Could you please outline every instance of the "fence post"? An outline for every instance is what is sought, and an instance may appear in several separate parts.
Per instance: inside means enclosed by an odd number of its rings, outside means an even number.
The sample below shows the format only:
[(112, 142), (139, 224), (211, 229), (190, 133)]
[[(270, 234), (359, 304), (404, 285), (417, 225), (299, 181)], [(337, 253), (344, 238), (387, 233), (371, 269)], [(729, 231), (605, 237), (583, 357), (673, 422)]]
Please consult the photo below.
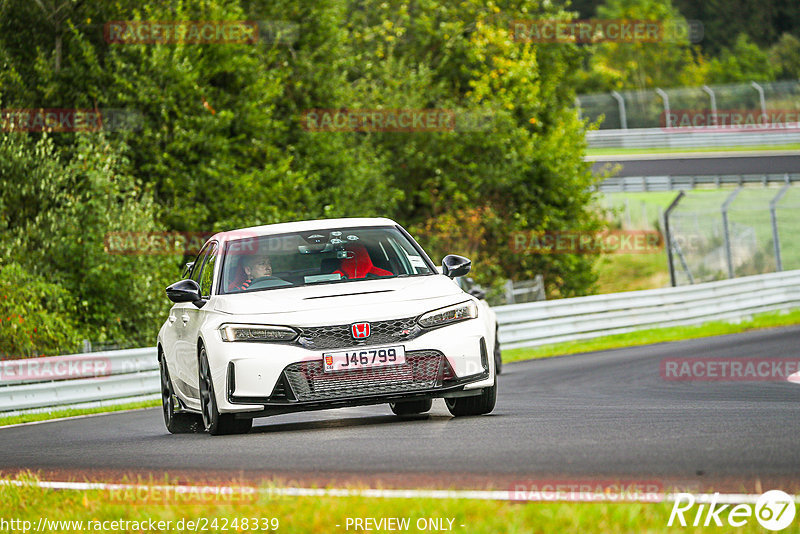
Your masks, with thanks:
[(668, 265), (670, 274), (671, 286), (676, 287), (676, 281), (674, 263), (672, 256), (672, 239), (669, 221), (670, 214), (676, 207), (685, 194), (683, 190), (680, 190), (679, 193), (667, 209), (665, 213), (663, 222), (665, 235), (665, 246), (668, 258)]
[(611, 92), (612, 97), (616, 99), (618, 103), (620, 119), (620, 125), (622, 129), (627, 129), (627, 121), (625, 103), (623, 98), (620, 93), (616, 91)]
[(786, 183), (770, 202), (770, 212), (776, 263), (776, 272), (780, 272), (783, 270), (782, 265), (781, 251), (777, 221), (776, 209), (777, 205), (788, 190), (791, 185)]
[(734, 273), (729, 229), (728, 218), (728, 209), (730, 205), (742, 189), (740, 185), (737, 189), (730, 194), (723, 204), (722, 209), (723, 230), (726, 256), (728, 268), (728, 276), (730, 279), (734, 278)]
[(505, 284), (506, 302), (508, 304), (515, 304), (514, 291), (514, 287), (512, 279), (508, 279)]
[(758, 83), (752, 81), (751, 86), (755, 88), (759, 94), (760, 105), (763, 115), (766, 116), (766, 110), (765, 97), (763, 89)]
[(577, 110), (578, 120), (580, 121), (584, 120), (582, 118), (582, 111), (580, 99), (577, 95), (574, 100), (575, 105)]
[(631, 227), (631, 219), (629, 202), (629, 198), (625, 196), (624, 203), (625, 208), (624, 217), (624, 225), (625, 229), (627, 229)]
[(711, 111), (715, 127), (717, 124), (717, 110), (715, 94), (713, 90), (707, 85), (703, 85), (702, 88), (709, 96), (710, 98)]
[(670, 127), (669, 121), (670, 109), (669, 98), (666, 92), (659, 88), (656, 88), (655, 91), (662, 99), (664, 104), (664, 109), (666, 121), (666, 127)]

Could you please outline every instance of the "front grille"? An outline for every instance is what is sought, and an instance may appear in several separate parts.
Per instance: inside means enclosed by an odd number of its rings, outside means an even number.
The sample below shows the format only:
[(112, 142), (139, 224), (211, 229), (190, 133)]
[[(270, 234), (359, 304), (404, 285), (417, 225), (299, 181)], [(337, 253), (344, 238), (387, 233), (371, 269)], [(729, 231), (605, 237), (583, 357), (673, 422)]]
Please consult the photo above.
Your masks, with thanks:
[(294, 363), (286, 367), (284, 374), (294, 395), (298, 401), (319, 401), (345, 398), (427, 390), (441, 387), (443, 381), (455, 377), (453, 372), (443, 353), (433, 350), (406, 352), (406, 363), (400, 365), (325, 373), (321, 360)]
[(296, 342), (307, 348), (314, 350), (322, 350), (396, 343), (405, 341), (415, 338), (422, 332), (422, 328), (416, 323), (416, 317), (374, 322), (370, 322), (370, 337), (363, 339), (354, 339), (351, 333), (350, 324), (342, 325), (300, 328), (301, 334)]

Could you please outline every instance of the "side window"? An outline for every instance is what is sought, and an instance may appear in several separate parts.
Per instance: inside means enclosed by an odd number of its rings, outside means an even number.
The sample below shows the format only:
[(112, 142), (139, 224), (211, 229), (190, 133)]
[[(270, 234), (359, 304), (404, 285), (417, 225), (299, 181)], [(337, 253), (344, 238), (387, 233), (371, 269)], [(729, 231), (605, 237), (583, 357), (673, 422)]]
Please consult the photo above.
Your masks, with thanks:
[(212, 285), (215, 265), (218, 257), (217, 251), (219, 246), (215, 243), (210, 247), (207, 259), (200, 275), (200, 279), (199, 283), (201, 291), (201, 296), (206, 297), (210, 296)]
[(200, 252), (197, 256), (194, 262), (190, 278), (199, 284), (200, 278), (200, 273), (207, 255), (211, 247), (211, 244), (207, 244)]

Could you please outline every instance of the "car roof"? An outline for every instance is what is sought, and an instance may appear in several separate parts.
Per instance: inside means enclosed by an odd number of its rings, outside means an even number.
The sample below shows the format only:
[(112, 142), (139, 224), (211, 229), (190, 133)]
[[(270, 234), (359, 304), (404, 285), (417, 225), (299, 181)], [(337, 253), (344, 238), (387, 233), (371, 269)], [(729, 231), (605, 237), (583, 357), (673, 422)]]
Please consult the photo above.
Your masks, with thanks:
[(398, 226), (396, 222), (387, 218), (339, 218), (335, 219), (325, 219), (288, 222), (244, 228), (217, 233), (210, 239), (224, 241), (249, 237), (256, 237), (295, 232), (305, 232), (317, 230), (330, 230), (340, 228), (386, 226)]

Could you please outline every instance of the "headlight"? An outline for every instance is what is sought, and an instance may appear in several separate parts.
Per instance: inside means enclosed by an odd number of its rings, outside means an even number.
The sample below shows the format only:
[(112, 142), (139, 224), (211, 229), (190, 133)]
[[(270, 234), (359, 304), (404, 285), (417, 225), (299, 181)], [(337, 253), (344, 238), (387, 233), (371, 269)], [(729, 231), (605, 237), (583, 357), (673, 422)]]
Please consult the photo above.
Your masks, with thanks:
[(441, 326), (477, 317), (478, 313), (477, 305), (471, 301), (467, 301), (458, 304), (431, 311), (419, 317), (418, 322), (422, 327), (428, 328)]
[(284, 326), (241, 324), (224, 324), (219, 329), (223, 341), (276, 342), (284, 341), (285, 342), (294, 340), (298, 334), (294, 329)]

